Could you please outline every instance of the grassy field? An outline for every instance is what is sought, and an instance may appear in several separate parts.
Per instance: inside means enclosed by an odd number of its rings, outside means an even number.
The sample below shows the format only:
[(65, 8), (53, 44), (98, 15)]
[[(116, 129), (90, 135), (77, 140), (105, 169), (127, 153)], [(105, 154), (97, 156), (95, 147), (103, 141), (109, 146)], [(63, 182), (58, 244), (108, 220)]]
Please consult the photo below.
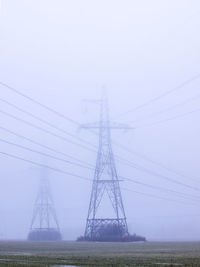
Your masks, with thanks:
[(0, 244), (0, 266), (55, 266), (64, 265), (91, 266), (93, 267), (98, 266), (133, 266), (137, 267), (148, 266), (150, 267), (155, 266), (200, 266), (200, 242), (157, 242), (135, 243), (102, 243), (68, 242), (37, 242), (3, 241)]

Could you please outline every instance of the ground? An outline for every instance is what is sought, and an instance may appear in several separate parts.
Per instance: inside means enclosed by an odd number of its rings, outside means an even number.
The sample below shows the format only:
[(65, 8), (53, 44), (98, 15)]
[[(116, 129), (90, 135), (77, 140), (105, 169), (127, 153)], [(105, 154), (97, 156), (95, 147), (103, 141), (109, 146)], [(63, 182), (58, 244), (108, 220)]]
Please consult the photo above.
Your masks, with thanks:
[(29, 266), (40, 267), (49, 266), (49, 267), (62, 265), (63, 266), (71, 265), (96, 267), (97, 266), (116, 266), (126, 267), (131, 266), (140, 267), (144, 266), (148, 267), (157, 266), (191, 266), (189, 267), (200, 266), (200, 242), (157, 242), (135, 243), (99, 243), (77, 242), (36, 242), (14, 241), (2, 241), (0, 244), (0, 266), (9, 266), (13, 267), (18, 266)]

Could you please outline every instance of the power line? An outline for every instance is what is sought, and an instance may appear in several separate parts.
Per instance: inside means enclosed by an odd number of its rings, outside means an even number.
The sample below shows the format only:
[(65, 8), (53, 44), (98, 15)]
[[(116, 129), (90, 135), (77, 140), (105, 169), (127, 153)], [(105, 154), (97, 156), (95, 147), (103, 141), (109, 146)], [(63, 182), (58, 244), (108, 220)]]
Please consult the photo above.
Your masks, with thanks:
[(124, 188), (122, 187), (121, 189), (132, 192), (138, 194), (147, 196), (153, 198), (161, 200), (170, 201), (183, 204), (188, 205), (188, 204), (191, 205), (195, 205), (195, 203), (187, 203), (180, 201), (172, 199), (170, 199), (162, 197), (147, 193), (141, 192), (136, 191), (129, 188)]
[[(80, 123), (63, 114), (62, 113), (57, 111), (51, 107), (40, 102), (29, 96), (25, 94), (13, 87), (1, 81), (0, 80), (0, 85), (1, 85), (6, 88), (22, 97), (43, 108), (51, 112), (59, 117), (60, 117), (65, 120), (70, 122), (80, 127), (81, 125)], [(96, 134), (93, 130), (90, 130), (91, 133)], [(92, 145), (91, 142), (90, 145)], [(85, 140), (84, 142), (86, 142)]]
[(57, 168), (52, 167), (48, 165), (38, 163), (34, 161), (23, 158), (12, 154), (1, 151), (0, 150), (0, 154), (16, 159), (29, 163), (34, 165), (39, 166), (43, 168), (47, 168), (53, 171), (58, 172), (64, 174), (65, 174), (81, 179), (85, 180), (92, 181), (91, 179), (78, 175), (73, 173), (67, 172)]
[[(0, 84), (4, 86), (18, 94), (35, 103), (52, 112), (63, 118), (64, 118), (76, 124), (76, 125), (80, 125), (79, 123), (69, 118), (53, 109), (45, 105), (22, 93), (16, 89), (7, 85), (7, 84), (0, 82)], [(165, 95), (166, 95), (173, 92), (173, 91), (178, 89), (194, 80), (199, 78), (200, 77), (200, 73), (199, 75), (195, 76), (192, 78), (183, 83), (177, 87), (173, 89), (172, 89), (164, 94), (162, 94), (162, 97)], [(8, 112), (3, 112), (6, 115), (21, 121), (25, 123), (27, 123), (27, 122), (12, 115), (7, 113)], [(58, 137), (58, 135), (50, 133), (50, 132), (40, 127), (36, 126), (37, 130), (39, 128), (46, 132)], [(185, 184), (181, 183), (176, 181), (176, 184), (177, 183), (186, 186)], [(161, 97), (161, 96), (159, 96), (153, 102), (157, 100)], [(76, 143), (76, 145), (81, 146), (83, 147), (82, 145)], [(31, 125), (28, 121), (28, 124), (34, 127), (32, 123)], [(127, 160), (125, 160), (121, 158), (121, 160), (125, 161)], [(191, 185), (186, 187), (190, 187), (191, 189)], [(97, 152), (95, 151), (91, 150), (93, 151), (91, 152)], [(172, 181), (172, 179), (169, 179), (168, 177), (168, 179)], [(84, 147), (84, 148), (89, 149), (85, 147), (84, 145)], [(62, 137), (61, 137), (62, 139), (64, 138)], [(92, 132), (94, 133), (93, 130)], [(175, 180), (173, 180), (174, 181), (175, 183)], [(166, 176), (165, 178), (167, 178)], [(3, 111), (0, 111), (1, 112)]]
[[(92, 170), (94, 170), (94, 166), (93, 168), (85, 166), (80, 164), (65, 160), (62, 159), (37, 150), (29, 148), (29, 147), (24, 146), (8, 141), (4, 139), (0, 138), (0, 142), (2, 142), (13, 146), (18, 147), (22, 149), (30, 151), (34, 153), (40, 154), (40, 155), (54, 159), (70, 164), (84, 168)], [(118, 176), (121, 178), (132, 182), (138, 184), (154, 189), (162, 190), (168, 192), (175, 193), (180, 195), (187, 196), (191, 197), (191, 195), (183, 193), (177, 191), (164, 188), (156, 186), (151, 185), (134, 180), (123, 176)], [(193, 196), (192, 196), (193, 198), (195, 197)]]
[[(32, 149), (28, 147), (24, 146), (8, 141), (4, 139), (0, 138), (0, 142), (2, 142), (13, 146), (18, 147), (25, 150), (30, 151), (34, 153), (40, 154), (40, 155), (54, 159), (70, 164), (84, 168), (92, 170), (96, 169), (93, 166), (93, 168), (85, 166), (80, 164), (65, 160), (62, 159), (37, 150)], [(195, 199), (194, 196), (184, 193), (183, 193), (177, 191), (164, 188), (156, 186), (151, 185), (134, 180), (133, 179), (122, 176), (119, 176), (119, 177), (128, 181), (130, 181), (137, 184), (154, 189), (156, 189), (168, 192), (174, 193), (185, 196), (193, 197), (193, 199)]]
[[(27, 124), (37, 129), (44, 131), (44, 132), (57, 137), (62, 139), (68, 142), (70, 141), (63, 137), (53, 133), (47, 130), (33, 124), (25, 120), (19, 118), (9, 113), (5, 112), (1, 110), (0, 111), (0, 112), (10, 117)], [(138, 167), (141, 168), (139, 169), (152, 174), (155, 176), (161, 177), (168, 180), (172, 182), (172, 181), (178, 184), (183, 186), (187, 186), (189, 188), (194, 189), (194, 187), (190, 186), (180, 182), (174, 180), (165, 176), (161, 175), (158, 174), (152, 171), (150, 171), (142, 167)], [(118, 156), (116, 157), (118, 158), (124, 162), (128, 162), (128, 161)], [(139, 168), (135, 165), (134, 163), (134, 168)], [(81, 144), (78, 144), (73, 142), (74, 144), (79, 145)], [(88, 149), (87, 147), (83, 146), (84, 148)], [(94, 152), (94, 150), (91, 151)], [(130, 163), (127, 164), (130, 165)], [(197, 190), (196, 187), (195, 190)]]
[(81, 138), (77, 137), (77, 136), (70, 133), (58, 127), (46, 120), (44, 120), (44, 119), (37, 116), (30, 112), (25, 110), (14, 104), (4, 99), (0, 98), (0, 101), (8, 105), (25, 114), (45, 124), (65, 134), (69, 136), (77, 139), (82, 142), (94, 147), (94, 145), (86, 141)]
[[(80, 127), (81, 125), (80, 123), (68, 117), (60, 112), (59, 112), (52, 108), (40, 102), (29, 96), (25, 94), (13, 87), (1, 81), (0, 80), (0, 85), (1, 85), (6, 88), (22, 97), (43, 108), (49, 111), (65, 120), (70, 122)], [(93, 146), (94, 145), (88, 142), (84, 141), (84, 142), (89, 144)], [(96, 134), (93, 130), (90, 130), (91, 133)], [(29, 114), (30, 116), (30, 113)], [(44, 123), (44, 120), (43, 121)], [(55, 129), (55, 126), (54, 127)], [(83, 142), (83, 139), (82, 140)]]
[(43, 156), (58, 160), (59, 161), (60, 161), (73, 165), (88, 169), (93, 170), (94, 168), (89, 167), (79, 164), (78, 163), (67, 160), (62, 159), (48, 154), (37, 150), (32, 149), (28, 147), (24, 146), (8, 141), (4, 139), (0, 138), (0, 142), (2, 142), (13, 146), (18, 147), (25, 150), (35, 153), (39, 154)]
[(124, 179), (130, 182), (132, 182), (136, 184), (137, 184), (150, 188), (158, 190), (161, 190), (167, 192), (173, 193), (184, 196), (189, 197), (196, 201), (200, 201), (200, 197), (191, 195), (189, 194), (180, 192), (173, 190), (165, 188), (159, 186), (151, 185), (138, 181), (134, 180), (133, 179), (122, 176), (119, 176), (119, 178)]
[[(45, 164), (41, 164), (34, 161), (23, 158), (6, 152), (0, 151), (0, 155), (1, 153), (2, 155), (26, 162), (43, 168), (47, 168), (53, 171), (60, 173), (69, 175), (80, 179), (89, 181), (91, 182), (92, 180), (88, 178), (72, 173), (61, 170), (62, 169), (55, 168)], [(175, 200), (170, 199), (161, 197), (157, 197), (157, 196), (146, 193), (136, 191), (126, 188), (121, 188), (124, 190), (133, 192), (139, 194), (144, 195), (155, 198), (164, 200), (171, 201), (184, 204), (188, 204), (190, 203), (186, 203)]]
[[(45, 123), (48, 125), (65, 133), (76, 138), (79, 138), (75, 136), (74, 136), (63, 130), (50, 123), (49, 122), (38, 117), (31, 113), (26, 111), (11, 103), (5, 100), (0, 98), (0, 101), (2, 101), (7, 104), (25, 113), (34, 118), (36, 118), (36, 119)], [(0, 111), (1, 112), (2, 112), (6, 115), (11, 116), (16, 119), (19, 120), (17, 117), (7, 113), (8, 112)], [(83, 142), (84, 142), (93, 146), (91, 143), (87, 142), (83, 141), (85, 140), (79, 139)], [(20, 119), (20, 121), (21, 121), (25, 123), (27, 123), (27, 122), (27, 121)], [(28, 122), (28, 123), (29, 125), (33, 126), (33, 125), (32, 123)], [(34, 128), (35, 127), (39, 128), (41, 130), (41, 127), (35, 126), (34, 124)], [(77, 145), (80, 145), (76, 143), (74, 143)], [(46, 130), (45, 130), (46, 133), (48, 131)], [(43, 128), (42, 131), (45, 131), (44, 130)], [(57, 134), (56, 136), (58, 137)], [(63, 138), (62, 136), (61, 138)], [(49, 134), (49, 131), (48, 132)], [(59, 137), (60, 139), (60, 136)], [(84, 147), (85, 149), (85, 146)]]
[[(164, 164), (151, 159), (145, 155), (142, 154), (131, 149), (131, 150), (128, 148), (120, 144), (115, 142), (114, 144), (118, 145), (117, 146), (130, 153), (137, 156), (137, 157), (142, 158), (142, 159), (154, 164), (158, 166), (159, 166), (164, 169), (181, 177), (189, 179), (192, 179), (192, 178), (187, 176), (182, 173), (181, 173), (178, 171), (168, 167), (164, 165)], [(200, 181), (199, 181), (195, 179), (193, 179), (196, 182), (200, 182)]]
[(55, 137), (62, 140), (74, 145), (75, 145), (96, 153), (96, 151), (83, 145), (79, 143), (77, 143), (64, 137), (54, 133), (41, 127), (34, 124), (30, 122), (20, 118), (16, 116), (2, 110), (0, 110), (0, 114), (1, 113), (11, 118), (21, 122), (30, 126), (36, 129), (46, 133)]
[[(40, 151), (35, 150), (18, 144), (0, 138), (0, 141), (8, 144), (14, 146), (19, 147), (19, 148), (27, 150), (41, 155), (52, 158), (57, 160), (62, 161), (66, 163), (74, 165), (85, 168), (92, 170), (95, 168), (93, 168), (87, 167), (73, 162), (64, 160), (60, 158), (47, 154)], [(190, 196), (191, 197), (191, 195), (179, 192), (173, 190), (167, 189), (161, 188), (163, 187), (154, 186), (137, 181), (126, 177), (120, 176), (120, 178), (125, 179), (134, 183), (138, 184), (155, 189), (163, 190), (169, 192), (176, 193), (180, 195)]]
[[(47, 157), (70, 164), (78, 166), (84, 168), (92, 170), (94, 170), (94, 166), (93, 168), (83, 165), (69, 161), (65, 160), (62, 159), (37, 150), (32, 149), (28, 147), (24, 146), (8, 141), (4, 139), (0, 138), (0, 142), (2, 142), (13, 146), (18, 147), (22, 149), (30, 151), (44, 156)], [(175, 193), (180, 195), (192, 197), (194, 198), (195, 197), (188, 194), (182, 193), (177, 191), (164, 188), (156, 186), (151, 185), (134, 180), (133, 179), (122, 176), (118, 176), (121, 178), (132, 182), (138, 184), (154, 189), (162, 190), (168, 192)]]
[(163, 114), (177, 108), (189, 103), (198, 99), (199, 97), (200, 99), (200, 94), (198, 94), (196, 95), (191, 98), (189, 98), (184, 101), (182, 101), (182, 102), (175, 105), (169, 107), (165, 109), (161, 110), (157, 112), (155, 112), (146, 117), (141, 119), (137, 119), (133, 121), (130, 122), (133, 123), (134, 123), (138, 121), (144, 120), (146, 119), (155, 117), (155, 116)]
[(168, 118), (152, 123), (141, 126), (136, 128), (137, 129), (139, 129), (149, 127), (154, 126), (167, 122), (180, 118), (190, 115), (197, 112), (200, 112), (200, 108), (194, 110), (178, 115), (177, 115), (173, 117)]
[(182, 186), (188, 188), (192, 189), (196, 191), (200, 191), (200, 189), (196, 187), (191, 186), (187, 184), (180, 182), (174, 179), (168, 177), (164, 175), (162, 175), (150, 170), (143, 167), (135, 164), (127, 160), (121, 159), (120, 160), (124, 161), (125, 164), (129, 166), (139, 170), (147, 173), (157, 177), (171, 182)]
[[(52, 108), (42, 103), (23, 93), (16, 89), (17, 88), (12, 87), (5, 83), (0, 81), (0, 85), (1, 85), (12, 91), (21, 96), (36, 104), (49, 111), (66, 120), (76, 125), (76, 126), (80, 126), (80, 123), (68, 117)], [(118, 117), (130, 112), (132, 112), (148, 105), (155, 102), (168, 95), (182, 88), (186, 85), (200, 78), (200, 74), (198, 74), (185, 81), (176, 87), (167, 91), (164, 93), (140, 105), (139, 105), (133, 109), (130, 110), (118, 116)], [(95, 133), (92, 131), (91, 131), (91, 132)]]
[(10, 134), (27, 141), (31, 143), (39, 146), (46, 149), (58, 154), (62, 155), (63, 156), (71, 159), (81, 163), (85, 165), (85, 166), (89, 166), (91, 167), (92, 165), (86, 162), (76, 158), (61, 151), (59, 151), (53, 148), (38, 142), (33, 140), (34, 139), (31, 139), (15, 132), (4, 127), (0, 126), (0, 129)]
[[(77, 138), (80, 141), (90, 145), (91, 146), (95, 148), (97, 147), (91, 143), (86, 141), (82, 139), (77, 137), (77, 136), (71, 134), (60, 128), (59, 128), (53, 124), (52, 124), (45, 120), (37, 116), (36, 116), (32, 113), (23, 109), (16, 105), (4, 99), (0, 98), (0, 102), (1, 101), (12, 107), (13, 107), (18, 110), (32, 117), (37, 120), (46, 124), (70, 136), (71, 137)], [(38, 127), (36, 128), (43, 131), (45, 130), (43, 128), (33, 125), (33, 124), (15, 116), (13, 116), (13, 115), (3, 111), (0, 111), (1, 112), (6, 115), (27, 124), (35, 128), (36, 127)], [(46, 132), (48, 131), (46, 130), (44, 131)], [(58, 137), (57, 134), (56, 137)], [(77, 144), (76, 142), (75, 144)], [(49, 131), (48, 132), (49, 134)]]
[(21, 96), (36, 104), (49, 111), (66, 120), (76, 125), (77, 126), (79, 126), (79, 123), (78, 123), (74, 120), (66, 116), (52, 108), (40, 102), (25, 94), (21, 92), (15, 88), (10, 86), (7, 84), (0, 81), (0, 85), (1, 85), (12, 91)]
[(149, 105), (165, 97), (166, 96), (167, 96), (178, 90), (183, 88), (183, 87), (200, 78), (200, 74), (198, 74), (189, 79), (185, 81), (179, 85), (174, 88), (167, 91), (147, 101), (142, 104), (139, 105), (134, 108), (122, 113), (119, 115), (117, 116), (120, 117), (129, 113), (136, 111)]

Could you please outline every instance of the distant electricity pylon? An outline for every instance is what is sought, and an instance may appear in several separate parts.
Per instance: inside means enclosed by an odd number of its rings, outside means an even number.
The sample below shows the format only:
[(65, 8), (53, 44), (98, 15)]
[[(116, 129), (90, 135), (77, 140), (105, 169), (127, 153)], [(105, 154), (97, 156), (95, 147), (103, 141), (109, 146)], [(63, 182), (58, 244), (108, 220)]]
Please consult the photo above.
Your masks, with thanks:
[[(100, 122), (93, 124), (86, 124), (81, 127), (87, 129), (99, 129), (99, 145), (94, 176), (90, 201), (84, 237), (87, 240), (95, 241), (101, 240), (105, 240), (110, 238), (116, 240), (129, 235), (125, 212), (120, 189), (119, 181), (116, 168), (111, 142), (111, 136), (110, 129), (124, 129), (126, 130), (131, 128), (125, 125), (113, 123), (111, 124), (109, 120), (109, 115), (107, 99), (102, 96), (101, 103)], [(103, 215), (99, 216), (98, 212), (105, 196), (111, 205), (113, 215), (110, 214), (107, 218), (105, 216), (103, 211)]]
[(53, 200), (52, 196), (50, 192), (50, 187), (49, 180), (45, 172), (41, 178), (40, 181), (40, 185), (34, 208), (33, 216), (32, 218), (30, 230), (28, 237), (28, 240), (43, 241), (47, 240), (52, 241), (61, 240), (61, 235), (57, 218), (56, 214)]

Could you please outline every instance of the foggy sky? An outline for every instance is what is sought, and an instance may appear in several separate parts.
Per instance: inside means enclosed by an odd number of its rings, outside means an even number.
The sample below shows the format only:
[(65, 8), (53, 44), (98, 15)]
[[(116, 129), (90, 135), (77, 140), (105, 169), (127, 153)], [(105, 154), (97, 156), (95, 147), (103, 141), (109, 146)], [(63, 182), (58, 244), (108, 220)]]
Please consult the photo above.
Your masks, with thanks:
[[(126, 176), (145, 183), (162, 187), (199, 197), (200, 182), (199, 165), (200, 150), (199, 133), (199, 112), (151, 126), (149, 124), (173, 117), (199, 108), (199, 97), (189, 103), (149, 118), (150, 114), (161, 111), (198, 95), (199, 91), (200, 79), (197, 79), (178, 90), (143, 108), (127, 113), (126, 112), (175, 87), (198, 74), (200, 70), (200, 39), (199, 35), (200, 19), (200, 3), (196, 0), (139, 0), (80, 1), (60, 0), (1, 0), (0, 9), (0, 80), (82, 124), (99, 121), (99, 105), (84, 100), (100, 98), (103, 86), (107, 88), (111, 120), (126, 123), (135, 128), (127, 132), (119, 131), (112, 131), (113, 140), (166, 166), (186, 176), (181, 177), (122, 149), (113, 143), (113, 152), (137, 164), (197, 189), (187, 188), (124, 165), (116, 160), (119, 175)], [(185, 196), (181, 197), (169, 192), (164, 192), (125, 181), (120, 184), (125, 188), (169, 199), (170, 201), (122, 190), (122, 194), (130, 232), (144, 235), (149, 240), (200, 240), (200, 214), (198, 201), (193, 201)], [(24, 239), (28, 233), (41, 172), (39, 167), (0, 155), (0, 237), (8, 239)], [(58, 218), (64, 238), (71, 240), (83, 234), (91, 190), (91, 182), (48, 170)], [(0, 113), (0, 125), (16, 132), (95, 165), (96, 154), (32, 128)], [(0, 97), (20, 107), (97, 146), (98, 140), (96, 136), (32, 103), (0, 85)], [(76, 167), (23, 150), (0, 142), (0, 150), (71, 172), (79, 174), (92, 180), (94, 171)], [(6, 111), (58, 134), (58, 132), (0, 101), (0, 110)], [(0, 137), (13, 142), (48, 153), (53, 154), (33, 144), (0, 130)]]

